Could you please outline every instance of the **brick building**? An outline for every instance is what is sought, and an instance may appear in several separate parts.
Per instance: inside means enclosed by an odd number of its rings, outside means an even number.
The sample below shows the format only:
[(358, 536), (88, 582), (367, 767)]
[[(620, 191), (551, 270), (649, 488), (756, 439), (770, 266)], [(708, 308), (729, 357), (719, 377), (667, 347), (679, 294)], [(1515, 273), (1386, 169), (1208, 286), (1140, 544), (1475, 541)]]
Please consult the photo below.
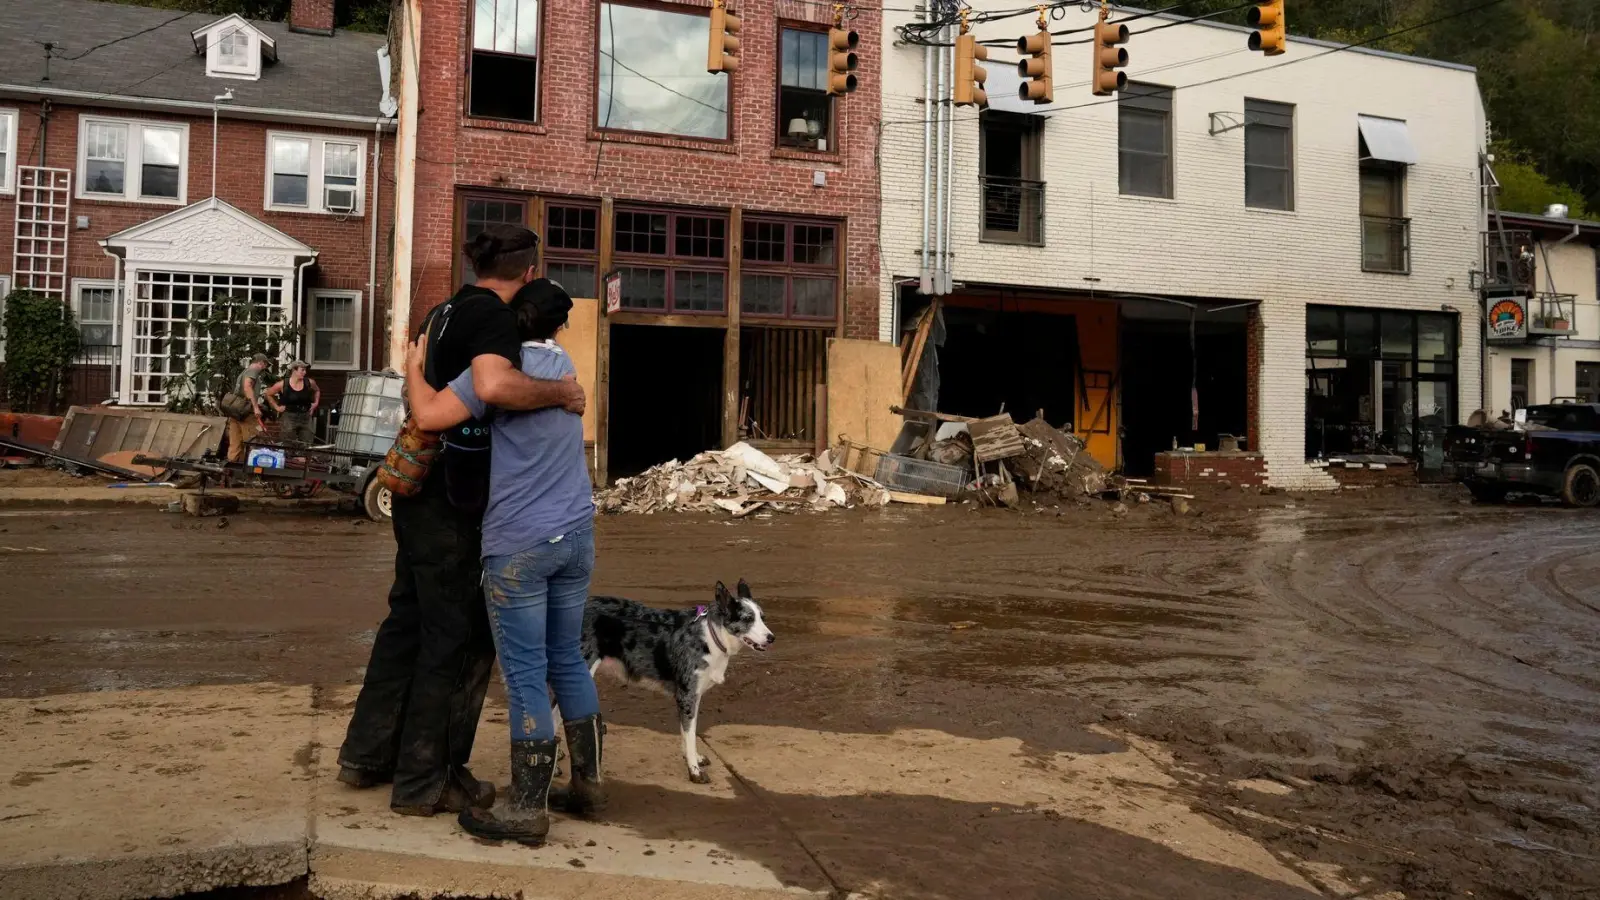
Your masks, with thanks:
[[(1017, 100), (1016, 52), (998, 46), (1035, 30), (1030, 16), (1013, 16), (977, 25), (976, 38), (992, 42), (988, 111), (948, 106), (948, 51), (896, 42), (915, 12), (884, 12), (883, 206), (903, 214), (906, 226), (885, 231), (880, 281), (884, 340), (897, 339), (939, 291), (944, 311), (936, 403), (943, 412), (979, 416), (1005, 409), (1072, 425), (1102, 462), (1146, 475), (1173, 445), (1216, 448), (1236, 436), (1276, 486), (1333, 487), (1320, 461), (1349, 455), (1410, 456), (1425, 469), (1441, 463), (1443, 430), (1480, 404), (1481, 305), (1472, 285), (1485, 221), (1479, 171), (1487, 124), (1474, 71), (1468, 67), (1290, 36), (1285, 54), (1268, 59), (1247, 49), (1247, 28), (1159, 15), (1131, 20), (1126, 90), (1097, 98), (1088, 86), (1092, 45), (1082, 40), (1097, 11), (1055, 9), (1054, 95), (1046, 106)], [(1015, 10), (1014, 2), (973, 0), (973, 12)]]
[[(404, 42), (418, 41), (421, 77), (416, 129), (414, 208), (409, 268), (408, 317), (413, 324), (471, 276), (457, 248), (487, 223), (526, 222), (546, 239), (546, 271), (581, 300), (565, 339), (592, 394), (586, 429), (602, 479), (727, 443), (742, 434), (773, 447), (812, 447), (819, 437), (818, 397), (826, 382), (826, 341), (832, 336), (878, 336), (878, 193), (875, 160), (879, 94), (879, 19), (865, 9), (849, 25), (861, 35), (860, 91), (838, 98), (825, 94), (826, 38), (833, 7), (810, 0), (746, 0), (733, 6), (743, 22), (737, 73), (707, 73), (708, 1), (430, 0), (411, 4), (394, 28)], [(620, 275), (620, 310), (606, 315), (599, 300), (608, 273)]]
[(68, 399), (86, 404), (114, 397), (124, 404), (161, 404), (170, 379), (203, 340), (186, 326), (222, 293), (244, 297), (303, 331), (298, 355), (310, 361), (328, 407), (336, 403), (347, 372), (382, 362), (385, 307), (374, 302), (385, 291), (392, 220), (392, 178), (379, 176), (393, 161), (393, 118), (385, 113), (387, 38), (334, 30), (332, 0), (296, 0), (289, 23), (275, 23), (81, 0), (9, 0), (0, 6), (0, 294), (22, 287), (61, 298), (77, 313), (84, 348)]

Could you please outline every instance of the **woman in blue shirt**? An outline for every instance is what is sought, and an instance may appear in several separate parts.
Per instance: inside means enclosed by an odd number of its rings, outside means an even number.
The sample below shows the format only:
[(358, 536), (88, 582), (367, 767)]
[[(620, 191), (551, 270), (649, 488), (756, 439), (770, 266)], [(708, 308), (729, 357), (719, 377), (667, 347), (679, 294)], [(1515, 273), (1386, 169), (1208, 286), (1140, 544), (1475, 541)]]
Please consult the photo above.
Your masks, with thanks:
[[(490, 810), (468, 809), (460, 814), (461, 827), (477, 837), (541, 845), (549, 831), (548, 801), (556, 758), (556, 740), (546, 684), (553, 689), (564, 720), (572, 771), (566, 810), (583, 816), (598, 812), (604, 801), (600, 769), (603, 728), (595, 686), (580, 649), (583, 612), (595, 558), (592, 487), (586, 467), (581, 416), (559, 408), (525, 412), (495, 412), (487, 409), (474, 392), (470, 368), (441, 392), (430, 388), (420, 370), (426, 355), (425, 338), (408, 353), (407, 395), (415, 420), (424, 430), (441, 431), (469, 418), (492, 417), (490, 495), (483, 523), (484, 584), (488, 610), (510, 703), (512, 781), (509, 793)], [(558, 283), (539, 278), (523, 287), (509, 304), (522, 338), (521, 368), (528, 376), (548, 380), (576, 377), (572, 361), (552, 338), (565, 324), (573, 302)]]

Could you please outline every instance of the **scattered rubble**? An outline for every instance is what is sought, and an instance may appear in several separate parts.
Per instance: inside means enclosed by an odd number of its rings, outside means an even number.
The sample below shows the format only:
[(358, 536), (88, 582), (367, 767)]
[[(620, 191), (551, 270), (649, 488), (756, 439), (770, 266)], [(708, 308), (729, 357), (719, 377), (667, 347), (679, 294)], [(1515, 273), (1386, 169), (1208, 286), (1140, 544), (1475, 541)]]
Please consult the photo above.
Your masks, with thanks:
[(651, 513), (670, 510), (705, 511), (722, 510), (737, 518), (763, 510), (782, 512), (885, 505), (891, 501), (891, 492), (873, 480), (836, 464), (833, 450), (813, 459), (809, 454), (772, 457), (742, 441), (724, 450), (701, 453), (686, 462), (675, 460), (653, 467), (637, 477), (618, 479), (611, 488), (596, 492), (596, 503), (602, 513)]

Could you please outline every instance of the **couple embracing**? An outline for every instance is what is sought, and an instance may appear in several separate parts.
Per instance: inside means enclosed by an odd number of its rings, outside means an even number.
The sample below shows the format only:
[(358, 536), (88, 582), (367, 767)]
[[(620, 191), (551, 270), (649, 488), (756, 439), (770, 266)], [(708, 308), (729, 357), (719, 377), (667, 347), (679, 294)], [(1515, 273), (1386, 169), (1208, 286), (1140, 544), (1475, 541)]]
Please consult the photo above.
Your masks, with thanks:
[[(592, 489), (586, 466), (581, 415), (585, 401), (571, 360), (554, 340), (574, 304), (558, 283), (532, 277), (539, 262), (539, 237), (521, 226), (493, 226), (465, 246), (478, 280), (433, 312), (407, 357), (406, 393), (416, 427), (443, 435), (443, 448), (414, 497), (395, 497), (396, 580), (340, 758), (342, 782), (363, 788), (392, 779), (391, 809), (403, 814), (457, 813), (463, 829), (484, 839), (542, 843), (549, 829), (548, 808), (558, 746), (548, 692), (553, 689), (564, 721), (572, 772), (569, 790), (558, 800), (571, 814), (592, 815), (604, 804), (601, 767), (604, 728), (594, 683), (580, 649), (583, 614), (595, 558)], [(493, 785), (476, 780), (466, 767), (496, 648), (509, 695), (511, 786), (497, 804)]]

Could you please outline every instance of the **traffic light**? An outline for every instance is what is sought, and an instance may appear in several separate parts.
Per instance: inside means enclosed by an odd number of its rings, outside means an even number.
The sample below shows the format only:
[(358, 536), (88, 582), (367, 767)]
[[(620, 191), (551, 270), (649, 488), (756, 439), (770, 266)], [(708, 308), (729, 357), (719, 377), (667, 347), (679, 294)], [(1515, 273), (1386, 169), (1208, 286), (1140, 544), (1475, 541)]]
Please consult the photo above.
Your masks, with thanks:
[(1106, 22), (1103, 17), (1094, 27), (1094, 39), (1092, 82), (1092, 93), (1097, 96), (1106, 96), (1123, 89), (1127, 80), (1126, 74), (1118, 69), (1127, 65), (1129, 58), (1127, 50), (1116, 45), (1126, 42), (1129, 37), (1129, 28), (1124, 24)]
[(829, 29), (829, 58), (830, 72), (827, 93), (835, 95), (853, 92), (857, 87), (857, 78), (854, 73), (859, 63), (857, 55), (854, 51), (860, 42), (858, 32), (838, 27)]
[(1268, 56), (1278, 55), (1285, 52), (1286, 36), (1284, 10), (1284, 0), (1257, 0), (1256, 5), (1247, 13), (1247, 22), (1254, 30), (1248, 40), (1248, 48), (1253, 51), (1259, 51)]
[(1018, 75), (1026, 80), (1019, 87), (1019, 98), (1041, 105), (1053, 103), (1053, 70), (1051, 52), (1052, 37), (1041, 17), (1039, 31), (1035, 34), (1019, 38), (1017, 42), (1018, 52), (1029, 57), (1018, 62)]
[(988, 59), (988, 48), (977, 44), (974, 35), (963, 33), (956, 38), (955, 45), (956, 60), (955, 65), (954, 103), (959, 106), (977, 106), (981, 109), (988, 106), (987, 95), (983, 86), (987, 79), (987, 71), (976, 62)]
[(732, 72), (738, 69), (740, 41), (738, 34), (740, 30), (740, 18), (726, 11), (724, 0), (713, 0), (710, 12), (710, 22), (707, 71), (711, 73)]

